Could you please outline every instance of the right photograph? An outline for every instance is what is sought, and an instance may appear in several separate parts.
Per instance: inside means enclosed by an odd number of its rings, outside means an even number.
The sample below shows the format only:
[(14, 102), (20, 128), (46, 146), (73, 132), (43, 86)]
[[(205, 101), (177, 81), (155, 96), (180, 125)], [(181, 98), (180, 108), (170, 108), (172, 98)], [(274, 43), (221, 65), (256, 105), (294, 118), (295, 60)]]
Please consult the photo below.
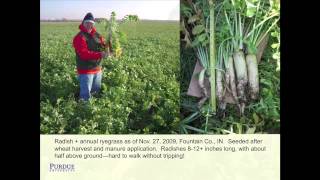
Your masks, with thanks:
[(180, 0), (180, 53), (181, 75), (180, 95), (181, 115), (180, 132), (184, 134), (206, 133), (211, 134), (280, 134), (280, 0)]

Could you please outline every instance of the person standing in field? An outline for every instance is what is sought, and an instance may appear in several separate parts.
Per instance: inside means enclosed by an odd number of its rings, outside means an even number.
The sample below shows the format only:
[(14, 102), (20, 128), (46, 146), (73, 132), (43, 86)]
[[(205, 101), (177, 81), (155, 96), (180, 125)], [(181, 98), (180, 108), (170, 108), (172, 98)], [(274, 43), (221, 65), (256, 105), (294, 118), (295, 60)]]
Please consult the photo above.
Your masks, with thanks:
[(104, 38), (100, 34), (96, 32), (96, 28), (94, 26), (95, 22), (92, 13), (87, 13), (82, 22), (79, 26), (80, 32), (74, 37), (73, 42), (73, 46), (75, 50), (76, 56), (76, 63), (79, 81), (80, 85), (80, 90), (79, 99), (86, 101), (91, 97), (91, 94), (95, 94), (99, 92), (101, 88), (102, 72), (101, 65), (102, 59), (110, 56), (109, 51), (105, 51), (107, 47)]

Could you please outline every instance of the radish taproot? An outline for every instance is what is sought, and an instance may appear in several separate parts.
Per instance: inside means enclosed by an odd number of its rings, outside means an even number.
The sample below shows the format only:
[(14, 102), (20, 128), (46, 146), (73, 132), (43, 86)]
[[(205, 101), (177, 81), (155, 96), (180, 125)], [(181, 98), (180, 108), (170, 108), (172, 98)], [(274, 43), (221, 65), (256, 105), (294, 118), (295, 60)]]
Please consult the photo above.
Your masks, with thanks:
[(248, 72), (248, 78), (250, 97), (251, 99), (255, 100), (258, 98), (259, 90), (259, 78), (258, 67), (257, 58), (255, 54), (248, 54), (246, 57), (246, 61)]
[(247, 68), (244, 54), (240, 49), (233, 54), (234, 65), (237, 81), (237, 93), (240, 101), (242, 102), (246, 102), (246, 95), (245, 95), (247, 83), (248, 83)]
[(234, 64), (232, 56), (230, 56), (228, 61), (229, 67), (229, 71), (228, 69), (229, 75), (229, 79), (230, 87), (232, 95), (233, 96), (236, 103), (238, 104), (238, 98), (236, 86), (236, 81), (234, 69)]

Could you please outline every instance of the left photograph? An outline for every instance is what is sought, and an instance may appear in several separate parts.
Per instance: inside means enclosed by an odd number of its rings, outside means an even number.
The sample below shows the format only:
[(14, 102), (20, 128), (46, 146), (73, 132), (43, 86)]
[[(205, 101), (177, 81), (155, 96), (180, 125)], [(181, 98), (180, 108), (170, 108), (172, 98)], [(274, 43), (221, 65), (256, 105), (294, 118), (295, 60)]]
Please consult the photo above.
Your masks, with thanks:
[(179, 133), (180, 115), (180, 27), (179, 21), (180, 9), (180, 0), (160, 1), (123, 0), (119, 1), (94, 1), (84, 0), (64, 1), (40, 0), (40, 134), (174, 134)]

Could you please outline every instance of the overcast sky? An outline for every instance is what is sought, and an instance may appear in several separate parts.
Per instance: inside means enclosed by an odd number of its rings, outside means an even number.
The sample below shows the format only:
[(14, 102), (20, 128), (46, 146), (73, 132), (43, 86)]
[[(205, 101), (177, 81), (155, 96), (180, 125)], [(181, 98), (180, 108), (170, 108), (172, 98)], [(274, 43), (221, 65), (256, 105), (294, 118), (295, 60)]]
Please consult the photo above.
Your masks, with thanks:
[(179, 20), (180, 12), (179, 8), (180, 0), (90, 0), (40, 0), (40, 20), (49, 19), (60, 19), (64, 18), (71, 19), (83, 19), (83, 18), (87, 12), (92, 12), (95, 18), (103, 17), (108, 19), (112, 11), (115, 11), (117, 15), (117, 19), (121, 19), (128, 14), (133, 14), (137, 15), (141, 19), (164, 20)]

